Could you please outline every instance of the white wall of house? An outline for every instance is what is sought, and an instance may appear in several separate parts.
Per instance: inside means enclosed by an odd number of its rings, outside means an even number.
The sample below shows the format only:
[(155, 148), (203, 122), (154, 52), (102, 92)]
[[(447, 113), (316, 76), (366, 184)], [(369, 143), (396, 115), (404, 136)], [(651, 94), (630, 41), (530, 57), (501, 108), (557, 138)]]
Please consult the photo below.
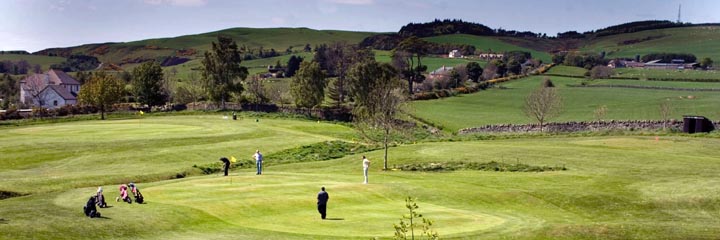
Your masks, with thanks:
[(56, 92), (50, 88), (46, 88), (45, 90), (41, 92), (40, 97), (39, 97), (42, 102), (38, 102), (34, 101), (35, 105), (50, 109), (57, 108), (61, 107), (69, 103), (64, 99)]

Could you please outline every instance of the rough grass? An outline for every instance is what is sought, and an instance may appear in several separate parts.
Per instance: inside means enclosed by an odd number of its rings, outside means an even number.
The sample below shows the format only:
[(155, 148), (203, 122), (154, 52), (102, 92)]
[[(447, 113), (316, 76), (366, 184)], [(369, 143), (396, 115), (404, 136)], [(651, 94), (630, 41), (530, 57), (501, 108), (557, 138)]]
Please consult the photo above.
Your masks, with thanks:
[[(604, 105), (608, 108), (605, 120), (660, 120), (659, 106), (662, 101), (670, 101), (673, 108), (671, 118), (680, 119), (684, 115), (700, 115), (715, 119), (720, 119), (720, 112), (716, 105), (720, 100), (720, 96), (715, 92), (702, 92), (659, 90), (603, 88), (568, 88), (568, 84), (576, 85), (582, 83), (585, 79), (558, 77), (550, 77), (557, 87), (560, 95), (563, 99), (564, 110), (558, 117), (550, 120), (559, 122), (570, 121), (586, 121), (595, 120), (594, 111), (600, 106)], [(529, 93), (540, 85), (544, 76), (535, 76), (507, 82), (499, 87), (472, 94), (468, 94), (439, 100), (417, 101), (412, 103), (415, 110), (415, 115), (448, 131), (453, 132), (463, 128), (480, 126), (490, 124), (523, 124), (535, 122), (523, 114), (524, 100)], [(715, 87), (718, 83), (695, 83), (687, 85)], [(671, 83), (659, 82), (646, 82), (652, 85), (665, 85)], [(624, 81), (629, 84), (646, 83), (638, 81)], [(687, 97), (694, 96), (693, 100)]]
[[(405, 212), (403, 199), (407, 196), (418, 197), (419, 212), (435, 221), (435, 228), (443, 238), (480, 239), (711, 239), (719, 235), (720, 213), (720, 185), (716, 179), (720, 141), (716, 138), (666, 137), (561, 137), (426, 143), (403, 145), (390, 149), (390, 165), (425, 164), (441, 161), (474, 163), (497, 162), (517, 162), (538, 166), (567, 166), (569, 170), (537, 173), (469, 171), (437, 172), (381, 171), (383, 150), (365, 153), (372, 162), (369, 185), (362, 184), (361, 162), (358, 155), (349, 155), (338, 159), (277, 165), (266, 168), (265, 175), (255, 176), (252, 169), (233, 171), (229, 178), (212, 175), (154, 182), (138, 182), (148, 202), (142, 205), (110, 202), (111, 208), (99, 209), (105, 218), (91, 219), (82, 216), (81, 207), (96, 187), (92, 178), (107, 179), (109, 175), (167, 173), (189, 162), (215, 161), (218, 155), (237, 154), (237, 158), (246, 158), (255, 146), (261, 145), (268, 156), (303, 142), (316, 142), (345, 137), (350, 130), (330, 124), (294, 120), (225, 121), (212, 116), (146, 118), (152, 128), (143, 128), (124, 121), (61, 123), (0, 130), (2, 147), (1, 161), (18, 158), (20, 163), (0, 165), (1, 189), (26, 189), (31, 195), (0, 200), (0, 239), (50, 238), (55, 239), (198, 239), (346, 239), (391, 238), (393, 226)], [(315, 209), (315, 193), (324, 185), (330, 194), (329, 220), (321, 221)], [(63, 146), (69, 157), (38, 157), (40, 146)], [(103, 184), (108, 200), (117, 195), (117, 185), (132, 179)], [(112, 142), (117, 146), (139, 141), (142, 146), (113, 148), (85, 146)], [(129, 162), (110, 167), (105, 167), (120, 157)], [(217, 137), (216, 141), (194, 142), (213, 136)], [(81, 179), (76, 187), (66, 179)], [(17, 152), (14, 157), (7, 157), (10, 150)], [(239, 135), (227, 138), (226, 132)]]
[(66, 58), (60, 57), (54, 57), (38, 55), (13, 54), (12, 54), (0, 54), (0, 61), (10, 60), (11, 61), (16, 62), (21, 60), (25, 60), (31, 64), (31, 68), (27, 71), (29, 72), (33, 71), (32, 67), (36, 64), (40, 64), (43, 71), (47, 71), (52, 64), (58, 64), (64, 62)]

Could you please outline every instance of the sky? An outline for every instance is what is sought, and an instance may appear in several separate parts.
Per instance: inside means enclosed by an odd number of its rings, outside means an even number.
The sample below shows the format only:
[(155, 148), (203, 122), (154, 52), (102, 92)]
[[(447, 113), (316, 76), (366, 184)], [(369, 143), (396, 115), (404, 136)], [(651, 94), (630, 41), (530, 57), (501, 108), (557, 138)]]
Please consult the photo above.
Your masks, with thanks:
[(0, 4), (0, 50), (25, 50), (33, 52), (52, 47), (65, 47), (91, 43), (136, 41), (151, 38), (171, 37), (201, 33), (236, 27), (268, 28), (273, 27), (304, 27), (319, 29), (383, 32), (397, 32), (403, 25), (448, 18), (480, 23), (492, 28), (546, 33), (552, 36), (558, 33), (573, 30), (581, 32), (638, 20), (677, 20), (678, 5), (682, 4), (682, 21), (696, 23), (720, 22), (720, 1), (716, 0), (485, 0), (266, 0), (73, 0), (2, 0)]

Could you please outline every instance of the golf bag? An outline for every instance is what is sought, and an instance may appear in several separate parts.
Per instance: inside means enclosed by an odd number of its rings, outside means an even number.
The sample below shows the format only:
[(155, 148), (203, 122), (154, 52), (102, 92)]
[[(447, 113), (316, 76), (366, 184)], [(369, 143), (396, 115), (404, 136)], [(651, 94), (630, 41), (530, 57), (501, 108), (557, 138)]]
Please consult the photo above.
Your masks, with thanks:
[(96, 204), (96, 196), (91, 196), (84, 207), (83, 206), (83, 211), (86, 216), (92, 218), (98, 217), (102, 216), (100, 214), (97, 210), (95, 206)]

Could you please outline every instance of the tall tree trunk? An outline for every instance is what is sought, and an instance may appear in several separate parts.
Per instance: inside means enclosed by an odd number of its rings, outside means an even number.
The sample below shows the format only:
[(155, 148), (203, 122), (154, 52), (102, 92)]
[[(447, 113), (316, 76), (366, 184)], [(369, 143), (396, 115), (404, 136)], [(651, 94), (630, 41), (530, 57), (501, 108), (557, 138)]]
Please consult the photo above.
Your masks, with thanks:
[(387, 170), (388, 168), (388, 141), (389, 129), (387, 128), (385, 129), (384, 142), (384, 168), (382, 169)]
[(101, 120), (105, 120), (105, 109), (104, 105), (101, 105), (100, 108), (101, 116)]

